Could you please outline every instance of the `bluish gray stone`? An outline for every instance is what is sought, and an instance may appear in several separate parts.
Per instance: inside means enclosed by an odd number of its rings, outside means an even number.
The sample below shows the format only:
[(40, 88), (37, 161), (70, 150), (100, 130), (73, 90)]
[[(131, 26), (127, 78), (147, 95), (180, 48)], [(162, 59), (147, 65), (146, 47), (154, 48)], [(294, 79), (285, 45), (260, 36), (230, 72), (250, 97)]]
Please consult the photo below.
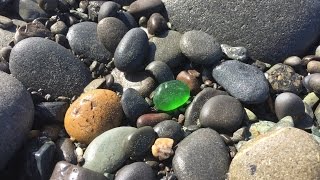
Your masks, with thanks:
[(24, 21), (29, 22), (30, 22), (37, 18), (42, 17), (48, 17), (48, 14), (42, 9), (41, 9), (36, 0), (19, 0), (17, 8), (18, 8), (17, 11), (20, 16)]
[(34, 113), (34, 106), (30, 95), (24, 86), (16, 79), (12, 76), (6, 73), (0, 71), (0, 92), (1, 96), (0, 97), (0, 140), (0, 170), (4, 168), (7, 162), (22, 145), (28, 134), (32, 126)]
[(226, 61), (217, 66), (213, 68), (212, 73), (213, 78), (230, 94), (242, 102), (250, 104), (255, 104), (264, 102), (269, 96), (269, 86), (267, 81), (262, 71), (255, 67), (235, 60)]
[(12, 75), (22, 82), (27, 87), (31, 87), (37, 89), (42, 89), (47, 93), (51, 94), (53, 97), (62, 96), (71, 97), (75, 95), (80, 95), (84, 88), (91, 80), (91, 75), (89, 69), (67, 49), (52, 41), (47, 39), (36, 37), (28, 38), (21, 41), (15, 45), (11, 52), (9, 65)]
[(217, 37), (219, 42), (235, 46), (241, 46), (246, 47), (253, 58), (272, 63), (282, 62), (286, 58), (291, 55), (301, 55), (306, 52), (311, 45), (316, 42), (320, 34), (320, 6), (320, 2), (315, 0), (295, 1), (269, 0), (262, 1), (218, 0), (212, 1), (190, 0), (163, 0), (167, 10), (170, 21), (175, 29), (181, 32), (192, 30), (201, 30)]
[(115, 180), (155, 180), (156, 178), (155, 174), (152, 168), (147, 164), (143, 162), (134, 162), (134, 163), (127, 165), (122, 168), (118, 171), (116, 175)]
[(159, 84), (167, 81), (174, 80), (174, 76), (173, 73), (170, 68), (167, 64), (161, 61), (153, 61), (144, 69), (148, 71), (155, 77)]
[(104, 18), (109, 17), (113, 17), (117, 16), (117, 12), (120, 10), (121, 6), (119, 4), (112, 1), (107, 1), (102, 4), (98, 13), (98, 22), (99, 22)]
[(69, 42), (69, 44), (74, 53), (78, 55), (82, 55), (86, 58), (87, 58), (98, 61), (103, 63), (107, 63), (111, 58), (111, 54), (103, 45), (98, 39), (97, 36), (97, 23), (91, 22), (81, 22), (70, 27), (68, 32), (67, 34), (67, 38)]

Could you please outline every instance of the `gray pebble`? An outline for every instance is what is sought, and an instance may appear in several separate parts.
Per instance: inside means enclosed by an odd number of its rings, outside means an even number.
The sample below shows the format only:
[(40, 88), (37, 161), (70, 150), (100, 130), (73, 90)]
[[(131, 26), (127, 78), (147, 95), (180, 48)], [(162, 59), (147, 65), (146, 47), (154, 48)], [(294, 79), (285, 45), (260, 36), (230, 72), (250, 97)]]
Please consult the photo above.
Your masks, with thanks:
[(154, 180), (156, 179), (155, 174), (152, 169), (149, 165), (143, 162), (134, 162), (134, 163), (127, 165), (123, 167), (118, 171), (116, 175), (115, 180)]
[(152, 61), (145, 69), (145, 70), (150, 72), (155, 78), (159, 84), (167, 81), (174, 80), (174, 76), (173, 73), (170, 68), (167, 64), (161, 61)]
[(229, 58), (234, 60), (238, 60), (243, 62), (248, 59), (248, 53), (246, 48), (244, 47), (233, 47), (226, 44), (221, 44), (221, 48), (224, 54)]
[(66, 35), (68, 31), (68, 27), (66, 25), (63, 21), (57, 21), (57, 22), (53, 24), (50, 28), (51, 32), (54, 34), (61, 34)]
[(276, 97), (275, 102), (275, 110), (277, 117), (279, 120), (285, 117), (286, 116), (291, 116), (297, 123), (297, 119), (301, 118), (305, 113), (305, 109), (304, 104), (301, 98), (295, 94), (288, 92), (284, 92), (286, 93), (282, 93)]
[(130, 4), (129, 9), (128, 7), (128, 12), (133, 15), (136, 19), (138, 19), (142, 16), (144, 16), (148, 18), (151, 14), (158, 12), (160, 12), (164, 9), (164, 5), (161, 0), (137, 0)]
[(39, 17), (48, 17), (48, 15), (38, 4), (36, 0), (20, 0), (16, 3), (18, 3), (17, 10), (18, 13), (23, 20), (27, 22), (30, 22)]
[(108, 1), (104, 3), (103, 3), (100, 8), (98, 15), (98, 22), (99, 22), (104, 18), (109, 17), (113, 17), (117, 16), (117, 13), (120, 9), (121, 8), (120, 5), (112, 1)]
[(170, 138), (174, 140), (175, 144), (176, 144), (181, 141), (184, 137), (184, 130), (183, 132), (182, 127), (178, 122), (171, 120), (166, 120), (159, 123), (154, 127), (154, 131), (157, 133), (159, 138)]
[(10, 19), (4, 16), (1, 16), (0, 14), (0, 28), (5, 29), (9, 28), (9, 27), (13, 26), (13, 21)]
[(75, 153), (75, 147), (72, 141), (68, 138), (61, 138), (63, 139), (59, 139), (56, 143), (57, 147), (57, 153), (56, 151), (57, 157), (57, 159), (60, 161), (65, 161), (72, 164), (76, 164), (77, 162), (77, 157)]

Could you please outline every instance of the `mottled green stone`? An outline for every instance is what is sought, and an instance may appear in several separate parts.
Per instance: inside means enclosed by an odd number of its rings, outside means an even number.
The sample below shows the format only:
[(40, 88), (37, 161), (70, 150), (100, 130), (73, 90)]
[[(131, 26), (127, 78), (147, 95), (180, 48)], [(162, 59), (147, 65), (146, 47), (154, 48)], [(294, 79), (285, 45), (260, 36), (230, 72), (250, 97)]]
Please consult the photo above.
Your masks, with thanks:
[(168, 111), (173, 110), (181, 106), (186, 103), (190, 96), (190, 90), (188, 86), (182, 82), (177, 80), (171, 80), (173, 81), (168, 81), (163, 83), (159, 85), (155, 91), (154, 98), (153, 96), (153, 101), (155, 105), (155, 108), (159, 110)]

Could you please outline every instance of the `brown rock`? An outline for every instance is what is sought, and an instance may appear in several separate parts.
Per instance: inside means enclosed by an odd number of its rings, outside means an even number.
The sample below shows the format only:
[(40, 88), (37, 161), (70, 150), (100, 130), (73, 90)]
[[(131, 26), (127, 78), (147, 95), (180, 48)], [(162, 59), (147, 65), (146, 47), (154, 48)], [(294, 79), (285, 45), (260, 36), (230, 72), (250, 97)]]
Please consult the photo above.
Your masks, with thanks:
[(307, 71), (312, 74), (315, 73), (320, 73), (320, 62), (318, 61), (310, 61), (307, 65)]
[(200, 83), (199, 81), (194, 74), (189, 73), (186, 71), (182, 71), (178, 74), (176, 79), (185, 83), (190, 88), (191, 92), (191, 93), (195, 95), (196, 94), (201, 91), (200, 87)]
[(78, 141), (88, 144), (96, 137), (104, 132), (108, 130), (119, 126), (123, 115), (123, 113), (120, 102), (120, 98), (113, 91), (101, 89), (96, 89), (83, 94), (70, 106), (66, 113), (65, 118), (65, 128), (69, 135), (74, 138)]
[(320, 145), (313, 139), (311, 135), (299, 129), (290, 127), (286, 127), (281, 129), (269, 132), (254, 139), (243, 145), (232, 161), (229, 170), (229, 180), (245, 180), (268, 179), (275, 179), (279, 180), (292, 179), (320, 179), (320, 158), (319, 160), (320, 152)]
[(168, 114), (164, 113), (148, 113), (150, 114), (145, 114), (140, 116), (137, 120), (137, 127), (139, 128), (145, 126), (150, 126), (152, 127), (165, 120), (170, 120), (171, 118), (172, 117)]

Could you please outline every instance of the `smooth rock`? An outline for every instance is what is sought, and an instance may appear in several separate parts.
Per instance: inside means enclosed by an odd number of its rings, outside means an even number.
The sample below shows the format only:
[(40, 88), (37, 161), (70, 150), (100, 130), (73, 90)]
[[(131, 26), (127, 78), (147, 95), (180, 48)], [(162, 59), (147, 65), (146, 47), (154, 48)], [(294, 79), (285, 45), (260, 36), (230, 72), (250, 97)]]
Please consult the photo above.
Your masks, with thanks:
[(17, 11), (20, 16), (24, 21), (29, 22), (30, 22), (37, 18), (42, 17), (48, 17), (48, 15), (38, 4), (36, 0), (19, 0), (18, 3)]
[(22, 83), (8, 74), (0, 71), (0, 81), (1, 85), (0, 92), (1, 95), (0, 100), (0, 153), (0, 168), (1, 170), (5, 167), (7, 163), (14, 155), (14, 154), (22, 145), (32, 127), (34, 112), (34, 106), (30, 95), (22, 84)]
[(213, 97), (206, 102), (201, 109), (199, 119), (201, 126), (211, 128), (221, 133), (232, 133), (237, 130), (240, 126), (242, 122), (244, 115), (244, 110), (240, 102), (236, 99), (230, 96), (224, 95), (220, 95)]
[(211, 65), (216, 63), (220, 60), (222, 59), (222, 55), (223, 55), (220, 45), (214, 38), (214, 37), (202, 31), (199, 31), (193, 30), (191, 31), (185, 32), (182, 36), (180, 42), (180, 48), (183, 54), (192, 62), (203, 65)]
[(305, 85), (306, 89), (316, 93), (316, 94), (320, 94), (320, 73), (315, 73), (310, 75), (305, 78)]
[(186, 84), (189, 88), (191, 92), (191, 94), (195, 95), (199, 93), (201, 91), (200, 86), (201, 86), (200, 82), (195, 75), (192, 74), (186, 71), (182, 71), (177, 75), (176, 80), (178, 80)]
[(57, 22), (53, 24), (50, 28), (51, 32), (54, 34), (62, 34), (66, 35), (68, 31), (68, 28), (66, 24), (62, 21), (57, 21)]
[(226, 174), (228, 170), (230, 161), (229, 153), (226, 146), (224, 142), (220, 136), (217, 132), (208, 128), (200, 129), (188, 136), (179, 143), (172, 161), (173, 168), (175, 173), (179, 179), (188, 180), (206, 180), (210, 179), (215, 180), (221, 180), (226, 179)]
[(130, 156), (127, 152), (127, 150), (123, 148), (125, 142), (127, 142), (127, 137), (138, 129), (131, 127), (118, 127), (105, 132), (93, 140), (89, 145), (86, 150), (84, 154), (85, 163), (84, 163), (83, 167), (99, 173), (115, 173), (116, 170), (122, 166), (126, 159)]
[(136, 21), (133, 16), (129, 13), (125, 11), (121, 11), (117, 13), (119, 14), (118, 15), (117, 18), (121, 20), (127, 27), (129, 29), (135, 28), (139, 26), (138, 25)]
[(136, 19), (138, 19), (142, 16), (148, 17), (152, 14), (155, 13), (160, 12), (164, 9), (164, 5), (161, 0), (137, 0), (130, 4), (129, 9), (128, 7), (128, 12), (133, 15)]
[(56, 34), (54, 38), (55, 40), (55, 42), (68, 49), (70, 49), (70, 46), (68, 41), (65, 35), (61, 34)]
[(159, 13), (153, 13), (150, 17), (147, 22), (147, 30), (149, 34), (154, 35), (158, 35), (162, 33), (167, 30), (168, 30), (167, 22), (165, 18)]
[(99, 61), (99, 62), (106, 63), (111, 59), (111, 54), (103, 45), (98, 39), (97, 36), (97, 23), (91, 22), (81, 22), (70, 27), (67, 36), (70, 46), (74, 53), (78, 55), (82, 55), (86, 58)]
[(9, 63), (4, 61), (0, 61), (0, 71), (2, 71), (9, 74), (10, 72), (9, 67)]
[(295, 94), (287, 92), (286, 93), (282, 93), (276, 97), (275, 102), (275, 112), (277, 116), (278, 120), (279, 120), (285, 117), (286, 116), (291, 116), (295, 121), (295, 122), (304, 115), (305, 111), (304, 103), (303, 102), (301, 98)]
[(124, 36), (128, 31), (129, 30), (125, 24), (120, 20), (116, 18), (112, 17), (109, 17), (105, 18), (100, 21), (99, 22), (97, 26), (97, 32), (98, 38), (102, 43), (106, 49), (107, 49), (111, 52), (114, 53), (119, 43)]
[(226, 92), (218, 90), (211, 88), (206, 88), (204, 89), (196, 95), (192, 102), (188, 107), (185, 112), (185, 119), (184, 126), (187, 127), (191, 125), (196, 125), (200, 115), (200, 112), (204, 104), (211, 98), (218, 95), (229, 95)]
[(57, 163), (51, 176), (50, 180), (86, 180), (90, 179), (99, 180), (107, 180), (107, 179), (103, 174), (99, 173), (97, 173), (88, 169), (77, 166), (64, 161), (61, 161)]
[(185, 32), (191, 30), (201, 30), (218, 38), (219, 42), (235, 46), (242, 46), (247, 48), (252, 58), (261, 60), (270, 63), (282, 62), (283, 60), (291, 55), (301, 55), (307, 51), (316, 41), (319, 36), (320, 26), (320, 22), (319, 18), (320, 12), (320, 5), (318, 2), (311, 0), (300, 2), (288, 2), (276, 0), (262, 1), (242, 1), (234, 0), (226, 2), (224, 0), (210, 1), (189, 0), (185, 1), (175, 0), (163, 0), (168, 14), (169, 20), (172, 24), (173, 28), (181, 32)]
[(124, 91), (122, 96), (121, 99), (121, 105), (125, 115), (127, 119), (129, 119), (132, 124), (136, 124), (136, 119), (137, 121), (138, 117), (149, 112), (150, 110), (148, 103), (145, 100), (139, 93), (139, 92), (134, 89), (130, 88), (129, 88)]
[(57, 147), (57, 151), (56, 155), (58, 160), (61, 161), (65, 161), (72, 164), (76, 164), (77, 162), (77, 157), (75, 153), (75, 147), (72, 141), (68, 138), (60, 138), (56, 143)]
[(307, 71), (312, 74), (315, 73), (320, 73), (320, 62), (318, 61), (310, 61), (307, 65)]
[(183, 132), (182, 127), (178, 122), (171, 120), (166, 120), (159, 123), (154, 127), (154, 131), (157, 133), (159, 138), (170, 138), (174, 140), (175, 144), (176, 144), (181, 141), (184, 137), (184, 130)]
[(42, 102), (40, 103), (35, 105), (35, 121), (37, 121), (41, 124), (44, 123), (44, 124), (49, 122), (52, 123), (56, 123), (60, 122), (60, 123), (64, 121), (64, 117), (67, 110), (69, 106), (68, 103), (64, 102)]
[(234, 60), (238, 60), (243, 62), (244, 61), (248, 59), (248, 52), (246, 48), (244, 47), (233, 47), (226, 44), (221, 44), (221, 49), (224, 54), (229, 58)]
[[(51, 94), (53, 97), (62, 96), (72, 97), (74, 95), (79, 95), (85, 86), (90, 82), (91, 76), (87, 67), (81, 62), (68, 50), (54, 42), (43, 38), (34, 37), (23, 40), (14, 46), (11, 52), (9, 65), (11, 73), (27, 87), (31, 87), (37, 89), (42, 89), (47, 93)], [(41, 43), (41, 48), (38, 47)]]
[(91, 91), (91, 90), (100, 89), (105, 89), (103, 88), (106, 83), (106, 79), (104, 78), (99, 78), (92, 80), (84, 89), (84, 91), (85, 93)]
[(283, 63), (283, 64), (288, 65), (294, 68), (300, 66), (302, 63), (302, 61), (300, 57), (296, 56), (291, 56), (287, 58), (286, 58)]
[(152, 37), (149, 41), (150, 41), (149, 46), (149, 56), (148, 58), (150, 62), (153, 61), (161, 61), (166, 63), (170, 68), (174, 68), (180, 65), (184, 62), (185, 58), (181, 51), (181, 50), (179, 46), (180, 40), (182, 35), (178, 32), (177, 31), (169, 30), (160, 35), (156, 37)]
[(163, 121), (172, 119), (171, 118), (171, 116), (169, 114), (165, 113), (147, 113), (149, 114), (144, 114), (137, 119), (137, 123), (136, 124), (137, 128), (139, 128), (145, 126), (150, 126), (152, 127)]
[(271, 86), (273, 91), (277, 93), (286, 92), (291, 92), (297, 94), (299, 94), (302, 90), (302, 82), (303, 76), (302, 76), (295, 72), (295, 70), (291, 67), (287, 65), (279, 63), (273, 66), (266, 72), (267, 74), (267, 78)]
[(80, 142), (88, 144), (95, 138), (104, 132), (108, 130), (119, 126), (122, 120), (123, 114), (120, 102), (120, 99), (115, 92), (108, 90), (100, 89), (96, 89), (83, 94), (74, 102), (71, 104), (66, 113), (64, 121), (65, 128), (68, 134), (75, 139)]
[(49, 179), (51, 173), (54, 167), (54, 162), (53, 162), (56, 149), (56, 145), (51, 141), (44, 143), (38, 151), (34, 154), (36, 161), (37, 166), (41, 179)]
[(144, 69), (149, 72), (154, 76), (158, 83), (160, 83), (160, 84), (167, 81), (174, 80), (174, 76), (172, 71), (169, 66), (165, 63), (161, 61), (154, 61), (147, 65), (148, 66)]
[(11, 19), (4, 16), (1, 16), (0, 14), (0, 28), (5, 29), (10, 27), (13, 26), (13, 21)]
[(143, 162), (134, 162), (134, 163), (127, 165), (121, 168), (117, 173), (115, 177), (115, 180), (155, 180), (156, 178), (155, 174), (152, 169), (149, 165)]
[(116, 68), (112, 70), (111, 74), (113, 75), (114, 79), (114, 84), (113, 89), (114, 87), (116, 91), (123, 92), (127, 89), (130, 88), (137, 90), (143, 97), (147, 97), (154, 90), (156, 83), (154, 79), (147, 72), (127, 73), (121, 72)]
[(269, 87), (265, 77), (262, 71), (255, 67), (247, 64), (234, 60), (224, 62), (217, 66), (212, 70), (212, 75), (215, 80), (231, 95), (242, 102), (250, 104), (255, 104), (264, 102), (268, 98), (269, 94)]
[(102, 4), (98, 13), (98, 22), (99, 22), (103, 19), (107, 17), (113, 17), (117, 16), (117, 12), (120, 10), (121, 6), (119, 4), (112, 1), (107, 1)]
[(137, 72), (140, 70), (144, 69), (146, 56), (148, 52), (148, 39), (147, 35), (142, 29), (138, 28), (133, 28), (126, 33), (119, 43), (115, 51), (114, 56), (114, 63), (117, 69), (124, 72)]
[(317, 158), (320, 152), (320, 145), (314, 140), (310, 134), (295, 128), (288, 127), (273, 131), (254, 139), (243, 145), (232, 161), (229, 170), (229, 179), (263, 179), (267, 177), (269, 179), (320, 179), (320, 173), (318, 170), (320, 167), (320, 162)]
[(9, 62), (9, 59), (12, 48), (11, 46), (7, 46), (0, 49), (0, 59), (5, 60), (3, 61)]

